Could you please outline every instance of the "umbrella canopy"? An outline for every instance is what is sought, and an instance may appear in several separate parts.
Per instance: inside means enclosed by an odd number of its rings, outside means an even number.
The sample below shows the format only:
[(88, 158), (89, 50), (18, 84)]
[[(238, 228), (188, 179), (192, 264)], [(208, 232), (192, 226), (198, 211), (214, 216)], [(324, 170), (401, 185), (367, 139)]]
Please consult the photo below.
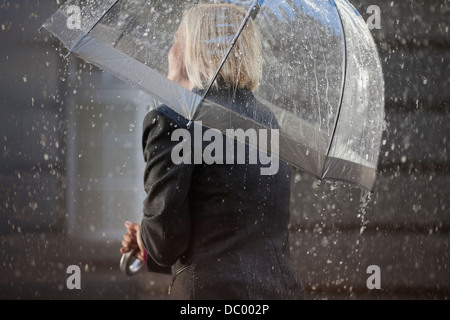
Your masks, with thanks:
[[(167, 78), (168, 67), (167, 56), (184, 12), (201, 1), (127, 0), (78, 1), (67, 1), (43, 26), (61, 40), (71, 53), (113, 74), (150, 94), (187, 119), (194, 121), (201, 121), (203, 125), (226, 133), (228, 129), (279, 129), (278, 148), (270, 150), (273, 155), (318, 178), (350, 182), (371, 190), (374, 186), (384, 122), (384, 80), (380, 61), (375, 43), (365, 22), (351, 4), (344, 0), (246, 0), (210, 1), (210, 3), (230, 3), (242, 7), (247, 13), (234, 33), (224, 38), (207, 39), (207, 45), (221, 47), (221, 59), (217, 61), (217, 72), (205, 91), (189, 90)], [(258, 121), (258, 114), (264, 111), (256, 109), (250, 114), (231, 109), (211, 98), (212, 84), (230, 57), (246, 53), (239, 52), (235, 45), (251, 18), (257, 24), (261, 35), (263, 74), (259, 90), (254, 94), (262, 107), (271, 111), (277, 120), (269, 123)], [(77, 12), (74, 8), (78, 9), (80, 22), (77, 28), (68, 24)], [(227, 23), (225, 14), (224, 19), (216, 27)]]

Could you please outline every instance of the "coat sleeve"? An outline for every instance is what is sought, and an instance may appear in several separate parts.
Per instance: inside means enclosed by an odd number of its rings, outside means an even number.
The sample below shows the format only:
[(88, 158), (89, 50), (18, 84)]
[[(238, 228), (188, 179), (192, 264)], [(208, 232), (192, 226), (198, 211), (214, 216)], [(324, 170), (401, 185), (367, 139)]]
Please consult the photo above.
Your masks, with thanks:
[(172, 132), (181, 126), (175, 121), (170, 119), (157, 111), (152, 111), (147, 114), (143, 124), (143, 137), (142, 141), (145, 164), (144, 183), (146, 195), (143, 206), (143, 219), (141, 224), (142, 238), (144, 245), (149, 257), (158, 265), (165, 267), (170, 267), (179, 259), (188, 248), (191, 234), (191, 220), (188, 195), (194, 166), (187, 164), (174, 164), (171, 156), (173, 147), (177, 145), (180, 141), (171, 141)]

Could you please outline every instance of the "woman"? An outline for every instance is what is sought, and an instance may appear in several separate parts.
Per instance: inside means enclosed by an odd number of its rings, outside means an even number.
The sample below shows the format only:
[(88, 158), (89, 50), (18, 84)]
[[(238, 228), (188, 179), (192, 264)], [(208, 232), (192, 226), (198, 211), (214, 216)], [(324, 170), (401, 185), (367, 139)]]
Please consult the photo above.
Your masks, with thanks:
[[(146, 168), (144, 177), (147, 196), (144, 202), (144, 216), (141, 224), (127, 223), (128, 233), (124, 235), (122, 253), (137, 249), (137, 257), (146, 262), (149, 270), (158, 272), (171, 269), (173, 277), (170, 290), (173, 299), (298, 299), (303, 297), (303, 288), (295, 273), (293, 264), (289, 257), (288, 227), (290, 200), (290, 167), (281, 163), (277, 175), (265, 176), (260, 174), (261, 164), (228, 165), (224, 164), (175, 164), (171, 158), (172, 149), (180, 142), (170, 138), (176, 128), (186, 128), (192, 133), (194, 129), (186, 120), (167, 107), (162, 106), (147, 115), (144, 121), (143, 145)], [(196, 6), (185, 14), (175, 36), (175, 42), (169, 53), (169, 78), (190, 90), (203, 94), (209, 83), (213, 78), (220, 61), (232, 38), (246, 15), (245, 11), (234, 5), (216, 4)], [(262, 72), (261, 46), (259, 32), (251, 19), (241, 35), (209, 94), (208, 99), (250, 116), (257, 110), (260, 122), (273, 126), (274, 116), (256, 101), (253, 92), (258, 89)]]

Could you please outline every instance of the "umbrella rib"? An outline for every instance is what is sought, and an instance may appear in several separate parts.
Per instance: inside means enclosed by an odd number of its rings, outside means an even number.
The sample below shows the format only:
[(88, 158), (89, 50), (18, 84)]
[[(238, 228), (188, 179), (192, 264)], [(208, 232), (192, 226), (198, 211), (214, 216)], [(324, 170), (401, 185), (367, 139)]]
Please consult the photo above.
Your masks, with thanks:
[(232, 40), (229, 47), (220, 64), (218, 69), (204, 94), (201, 101), (205, 100), (207, 96), (218, 76), (224, 65), (235, 45), (243, 30), (247, 24), (250, 18), (255, 19), (260, 10), (261, 5), (264, 1), (259, 0), (255, 0), (252, 6), (247, 13), (243, 21), (236, 34)]
[(336, 5), (336, 9), (341, 21), (342, 30), (344, 42), (344, 72), (343, 77), (342, 92), (338, 110), (332, 135), (330, 141), (328, 149), (326, 154), (326, 158), (329, 158), (334, 139), (336, 135), (339, 121), (341, 113), (343, 101), (344, 101), (344, 97), (346, 85), (347, 70), (348, 62), (348, 51), (346, 40), (346, 35), (345, 28), (342, 22), (342, 19), (341, 14), (338, 7)]

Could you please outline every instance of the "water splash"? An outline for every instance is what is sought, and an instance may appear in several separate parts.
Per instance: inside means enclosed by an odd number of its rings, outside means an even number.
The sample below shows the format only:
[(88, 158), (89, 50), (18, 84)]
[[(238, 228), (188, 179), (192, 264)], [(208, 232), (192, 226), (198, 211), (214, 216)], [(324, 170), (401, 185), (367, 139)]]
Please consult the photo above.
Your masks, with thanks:
[(357, 217), (360, 218), (361, 224), (360, 232), (361, 236), (362, 234), (365, 230), (369, 222), (370, 221), (366, 219), (366, 215), (367, 209), (372, 199), (371, 198), (372, 193), (371, 192), (366, 190), (362, 190), (360, 200), (359, 211), (359, 215), (358, 213)]

